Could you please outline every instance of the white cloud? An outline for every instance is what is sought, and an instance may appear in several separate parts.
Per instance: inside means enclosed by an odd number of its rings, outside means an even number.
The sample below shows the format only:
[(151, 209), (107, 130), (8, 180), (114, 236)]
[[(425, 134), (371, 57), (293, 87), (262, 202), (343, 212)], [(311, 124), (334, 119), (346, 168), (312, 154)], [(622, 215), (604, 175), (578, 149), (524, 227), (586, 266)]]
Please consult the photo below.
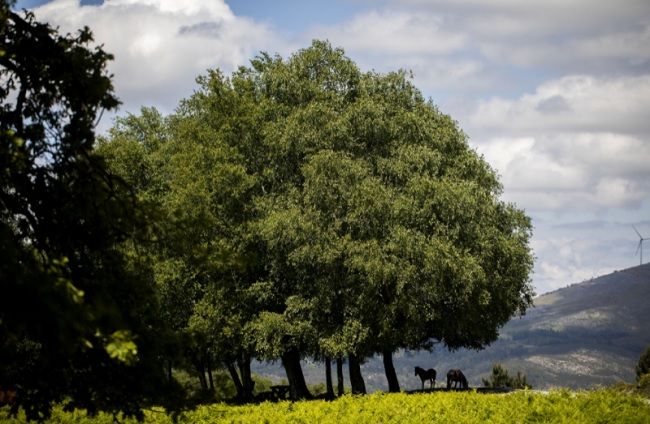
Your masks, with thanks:
[(596, 2), (589, 0), (556, 0), (542, 2), (454, 0), (394, 0), (391, 7), (406, 10), (414, 14), (442, 17), (447, 26), (441, 29), (452, 29), (461, 33), (470, 49), (478, 50), (494, 66), (510, 65), (539, 69), (550, 69), (601, 74), (612, 74), (623, 68), (648, 70), (650, 66), (649, 28), (650, 14), (650, 3), (646, 0), (624, 0), (617, 2)]
[(628, 61), (633, 64), (641, 62), (650, 58), (650, 26), (646, 25), (644, 28), (636, 31), (623, 31), (611, 34), (597, 35), (590, 38), (579, 39), (572, 42), (569, 48), (583, 57), (588, 58), (598, 58), (609, 57), (616, 58)]
[(604, 75), (613, 74), (623, 69), (646, 71), (650, 64), (649, 31), (647, 27), (634, 31), (623, 30), (603, 35), (589, 35), (583, 36), (567, 35), (559, 40), (553, 40), (551, 36), (541, 37), (529, 41), (514, 34), (511, 39), (505, 39), (488, 37), (477, 42), (477, 46), (485, 57), (495, 64), (501, 63), (513, 65), (524, 68), (557, 69), (572, 72), (591, 72)]
[(581, 75), (565, 77), (542, 84), (531, 94), (524, 94), (514, 99), (494, 98), (479, 102), (475, 110), (467, 119), (470, 135), (474, 135), (476, 147), (500, 173), (506, 190), (506, 197), (533, 211), (556, 211), (561, 214), (569, 210), (596, 213), (603, 208), (639, 208), (645, 199), (650, 198), (650, 187), (647, 183), (650, 178), (650, 122), (647, 118), (650, 107), (650, 75), (604, 78)]
[(331, 27), (324, 27), (316, 28), (312, 31), (320, 37), (326, 37), (335, 44), (340, 45), (353, 52), (361, 51), (367, 53), (386, 55), (434, 55), (447, 54), (458, 50), (464, 47), (466, 43), (466, 36), (461, 32), (448, 29), (442, 16), (431, 14), (417, 14), (405, 12), (387, 10), (382, 12), (372, 11), (357, 16), (343, 24)]
[(614, 28), (624, 26), (643, 25), (647, 23), (645, 19), (650, 11), (650, 4), (645, 0), (623, 0), (616, 2), (585, 0), (549, 0), (542, 2), (523, 2), (519, 0), (495, 0), (487, 2), (482, 0), (393, 0), (392, 4), (396, 6), (400, 5), (410, 9), (414, 6), (426, 11), (432, 11), (448, 15), (461, 16), (473, 25), (465, 28), (490, 36), (505, 36), (522, 35), (526, 37), (556, 35), (563, 33), (583, 34), (597, 32), (607, 32)]
[(650, 132), (650, 120), (647, 115), (650, 108), (650, 75), (602, 78), (585, 75), (573, 75), (550, 81), (539, 86), (533, 94), (526, 94), (515, 100), (496, 98), (479, 102), (478, 107), (470, 121), (471, 125), (483, 128), (498, 128), (502, 131), (513, 132), (529, 131), (537, 133), (561, 130), (568, 131), (617, 131), (629, 133)]
[(56, 0), (34, 10), (37, 17), (59, 27), (61, 32), (73, 32), (86, 24), (92, 29), (96, 42), (104, 45), (105, 50), (115, 55), (115, 60), (108, 66), (114, 77), (115, 91), (124, 103), (122, 111), (136, 111), (141, 105), (154, 105), (166, 112), (170, 112), (180, 99), (190, 95), (195, 85), (194, 79), (208, 69), (218, 67), (228, 73), (240, 65), (246, 65), (249, 59), (261, 50), (282, 45), (271, 29), (252, 20), (235, 16), (223, 0), (107, 0), (100, 6), (81, 6), (78, 0)]
[(144, 6), (151, 7), (163, 13), (168, 13), (176, 16), (181, 15), (192, 16), (200, 14), (207, 14), (212, 17), (219, 17), (225, 19), (232, 19), (234, 16), (226, 4), (221, 1), (187, 0), (182, 1), (174, 0), (106, 0), (113, 6)]
[(634, 137), (608, 133), (557, 133), (551, 136), (546, 135), (534, 137), (510, 138), (506, 137), (489, 139), (477, 145), (477, 149), (501, 173), (506, 199), (516, 202), (528, 210), (537, 211), (555, 210), (560, 213), (568, 211), (593, 212), (603, 207), (620, 208), (638, 208), (644, 199), (650, 198), (650, 187), (646, 183), (650, 177), (650, 144)]
[(555, 263), (541, 262), (538, 266), (538, 272), (548, 279), (561, 282), (565, 285), (584, 281), (592, 277), (599, 276), (591, 269), (564, 265), (560, 266)]

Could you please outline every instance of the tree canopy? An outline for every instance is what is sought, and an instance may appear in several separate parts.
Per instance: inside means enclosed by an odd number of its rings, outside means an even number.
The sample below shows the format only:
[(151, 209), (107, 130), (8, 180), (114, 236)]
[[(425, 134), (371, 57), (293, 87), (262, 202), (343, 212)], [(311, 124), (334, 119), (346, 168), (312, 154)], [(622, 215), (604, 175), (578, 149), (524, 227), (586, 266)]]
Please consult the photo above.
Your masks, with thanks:
[(529, 277), (532, 266), (530, 219), (517, 206), (500, 201), (501, 188), (495, 171), (470, 146), (456, 122), (423, 97), (403, 71), (389, 73), (363, 72), (342, 51), (321, 40), (285, 59), (263, 53), (228, 77), (216, 69), (198, 78), (198, 89), (167, 118), (148, 108), (141, 115), (122, 118), (99, 149), (116, 171), (135, 188), (140, 199), (153, 201), (161, 211), (161, 240), (165, 248), (154, 254), (157, 286), (175, 304), (169, 307), (183, 332), (198, 330), (212, 359), (227, 363), (237, 359), (281, 359), (294, 397), (309, 396), (298, 359), (349, 357), (353, 391), (365, 392), (358, 363), (376, 353), (384, 355), (390, 390), (399, 390), (390, 355), (398, 349), (428, 349), (438, 342), (449, 348), (481, 348), (498, 338), (498, 329), (517, 313), (523, 314), (533, 298)]

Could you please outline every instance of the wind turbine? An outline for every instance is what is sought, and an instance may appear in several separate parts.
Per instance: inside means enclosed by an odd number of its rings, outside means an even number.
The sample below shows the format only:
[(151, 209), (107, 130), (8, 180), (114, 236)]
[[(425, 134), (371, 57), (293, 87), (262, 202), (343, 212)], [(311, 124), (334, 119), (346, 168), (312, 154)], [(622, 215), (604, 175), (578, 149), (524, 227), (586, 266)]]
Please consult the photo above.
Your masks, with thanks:
[(633, 228), (639, 237), (640, 239), (635, 255), (640, 252), (640, 265), (642, 265), (643, 246), (643, 242), (647, 240), (649, 240), (649, 238), (643, 238), (637, 229), (633, 226)]

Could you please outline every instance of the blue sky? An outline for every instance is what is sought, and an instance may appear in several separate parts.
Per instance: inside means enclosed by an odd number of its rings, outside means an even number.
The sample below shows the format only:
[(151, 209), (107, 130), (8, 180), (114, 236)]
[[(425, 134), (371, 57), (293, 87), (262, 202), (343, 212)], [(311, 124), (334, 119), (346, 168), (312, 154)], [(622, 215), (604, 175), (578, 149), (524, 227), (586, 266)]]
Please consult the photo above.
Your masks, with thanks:
[[(262, 50), (286, 56), (316, 39), (326, 39), (346, 52), (363, 69), (383, 72), (398, 69), (413, 70), (415, 86), (458, 121), (470, 138), (470, 144), (490, 162), (500, 174), (504, 187), (503, 198), (524, 208), (533, 219), (535, 230), (532, 244), (537, 259), (533, 281), (539, 293), (640, 263), (634, 254), (639, 240), (631, 225), (650, 238), (650, 10), (648, 0), (623, 0), (616, 2), (595, 2), (591, 0), (548, 0), (544, 2), (523, 2), (516, 0), (382, 0), (282, 1), (164, 0), (50, 1), (22, 0), (15, 6), (32, 8), (38, 17), (69, 33), (86, 24), (93, 30), (97, 41), (116, 56), (111, 66), (116, 90), (123, 103), (120, 114), (135, 112), (142, 106), (154, 106), (165, 112), (172, 112), (179, 100), (191, 94), (196, 76), (216, 66), (228, 74)], [(179, 28), (208, 23), (210, 30), (187, 35)], [(111, 125), (110, 115), (101, 124), (104, 129)], [(650, 244), (643, 257), (650, 259)]]
[[(262, 21), (267, 21), (280, 31), (295, 33), (307, 30), (314, 25), (333, 24), (343, 21), (353, 14), (361, 12), (367, 8), (369, 2), (365, 1), (344, 0), (318, 1), (283, 0), (275, 1), (253, 0), (241, 0), (227, 3), (236, 15), (250, 17)], [(378, 0), (375, 4), (382, 4)]]

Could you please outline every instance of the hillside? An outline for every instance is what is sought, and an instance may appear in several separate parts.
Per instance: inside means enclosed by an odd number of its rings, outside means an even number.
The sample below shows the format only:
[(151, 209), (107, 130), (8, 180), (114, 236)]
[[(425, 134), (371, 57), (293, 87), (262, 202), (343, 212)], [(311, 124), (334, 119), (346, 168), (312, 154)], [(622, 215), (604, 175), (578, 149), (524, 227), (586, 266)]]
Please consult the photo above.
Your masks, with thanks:
[[(641, 353), (650, 342), (650, 264), (646, 264), (578, 283), (537, 297), (533, 308), (524, 317), (511, 320), (502, 330), (499, 340), (485, 350), (477, 352), (464, 350), (449, 352), (442, 348), (432, 352), (398, 352), (394, 358), (402, 390), (419, 388), (420, 380), (412, 374), (416, 365), (427, 368), (434, 367), (441, 376), (450, 368), (462, 368), (473, 386), (481, 385), (481, 377), (489, 373), (493, 363), (500, 362), (513, 372), (520, 370), (526, 373), (529, 381), (537, 389), (559, 386), (581, 388), (610, 384), (621, 380), (631, 382), (634, 378), (634, 367)], [(374, 358), (363, 364), (362, 371), (369, 391), (387, 389), (381, 358)], [(302, 365), (308, 382), (314, 384), (324, 382), (324, 365), (305, 361)], [(284, 370), (277, 364), (257, 364), (253, 371), (277, 380), (284, 377)]]

